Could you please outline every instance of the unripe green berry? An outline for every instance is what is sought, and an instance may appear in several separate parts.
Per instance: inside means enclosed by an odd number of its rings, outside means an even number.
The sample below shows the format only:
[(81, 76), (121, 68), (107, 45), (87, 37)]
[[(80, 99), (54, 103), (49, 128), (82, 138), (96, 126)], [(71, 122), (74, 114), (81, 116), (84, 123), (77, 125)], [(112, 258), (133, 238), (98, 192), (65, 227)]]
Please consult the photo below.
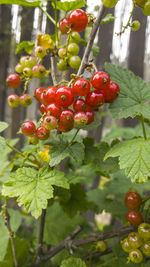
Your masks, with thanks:
[(131, 25), (132, 30), (135, 31), (139, 30), (141, 24), (140, 23), (138, 20), (134, 20)]

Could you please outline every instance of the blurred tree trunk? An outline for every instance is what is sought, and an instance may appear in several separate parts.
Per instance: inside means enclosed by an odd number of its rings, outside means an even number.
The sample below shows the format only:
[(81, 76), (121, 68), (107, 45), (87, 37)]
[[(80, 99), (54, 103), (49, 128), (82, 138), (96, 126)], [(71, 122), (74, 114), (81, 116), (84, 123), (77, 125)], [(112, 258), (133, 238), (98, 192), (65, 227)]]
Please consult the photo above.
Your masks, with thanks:
[[(25, 41), (31, 40), (33, 27), (34, 12), (34, 8), (32, 8), (23, 7), (21, 10), (20, 14), (22, 18), (21, 21), (21, 33), (20, 42)], [(19, 107), (12, 110), (12, 122), (13, 120), (12, 129), (12, 137), (16, 137), (16, 133), (19, 129), (19, 126), (23, 121), (26, 115), (26, 108), (24, 108), (21, 106), (19, 106)], [(22, 91), (23, 93), (23, 85), (21, 89), (17, 89), (19, 90), (19, 94), (21, 94)], [(21, 144), (23, 136), (22, 136), (18, 145), (18, 147), (22, 145)], [(22, 51), (24, 54), (25, 56), (25, 51)]]
[(1, 61), (0, 68), (0, 79), (1, 83), (0, 88), (0, 120), (4, 120), (4, 113), (6, 101), (6, 88), (7, 90), (6, 80), (5, 82), (8, 72), (9, 61), (10, 51), (10, 47), (11, 41), (10, 43), (11, 37), (11, 23), (10, 25), (11, 19), (11, 6), (9, 5), (0, 5), (0, 63)]
[[(141, 26), (139, 30), (135, 32), (131, 30), (129, 44), (128, 64), (128, 69), (129, 69), (135, 73), (133, 74), (140, 76), (142, 79), (144, 75), (144, 65), (145, 47), (145, 43), (146, 39), (145, 38), (147, 21), (147, 17), (143, 14), (142, 9), (137, 7), (134, 12), (132, 20), (139, 20), (141, 24)], [(133, 127), (139, 122), (137, 119), (133, 119), (129, 118), (128, 119), (124, 119), (124, 126)]]

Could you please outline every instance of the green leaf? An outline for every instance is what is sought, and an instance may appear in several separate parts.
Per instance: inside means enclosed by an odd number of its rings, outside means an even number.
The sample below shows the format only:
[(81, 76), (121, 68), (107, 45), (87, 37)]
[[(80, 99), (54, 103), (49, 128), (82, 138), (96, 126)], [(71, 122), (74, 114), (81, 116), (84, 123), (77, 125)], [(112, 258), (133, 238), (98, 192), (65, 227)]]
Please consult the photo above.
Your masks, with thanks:
[(8, 213), (10, 217), (10, 226), (12, 231), (15, 232), (16, 232), (21, 224), (22, 220), (22, 217), (19, 211), (17, 210), (12, 209), (8, 209)]
[(54, 170), (50, 170), (50, 168), (46, 167), (40, 168), (39, 172), (32, 168), (22, 167), (24, 168), (19, 168), (16, 172), (11, 175), (9, 180), (5, 183), (2, 190), (2, 194), (6, 196), (13, 197), (17, 197), (18, 204), (19, 206), (24, 205), (25, 209), (29, 212), (36, 218), (37, 218), (41, 215), (42, 211), (42, 209), (46, 209), (47, 205), (47, 200), (51, 198), (53, 198), (53, 185), (62, 187), (68, 189), (69, 185), (66, 178), (64, 178), (64, 173)]
[(8, 231), (4, 223), (4, 220), (2, 216), (0, 216), (0, 245), (1, 243), (0, 250), (0, 260), (1, 262), (4, 258), (7, 251), (8, 242), (9, 240), (9, 236)]
[(132, 182), (143, 182), (147, 181), (149, 176), (150, 176), (150, 139), (144, 140), (146, 139), (141, 138), (137, 138), (129, 141), (125, 141), (118, 144), (111, 148), (109, 152), (106, 155), (104, 159), (106, 159), (110, 157), (119, 157), (119, 161), (120, 169), (125, 169), (125, 174), (126, 172), (127, 177), (130, 177)]
[(86, 263), (80, 258), (71, 257), (65, 260), (61, 263), (60, 267), (87, 267)]
[(44, 242), (51, 245), (57, 245), (69, 235), (78, 225), (82, 225), (85, 224), (85, 219), (82, 217), (78, 215), (77, 215), (72, 219), (70, 218), (66, 215), (61, 207), (58, 202), (55, 202), (53, 205), (47, 208), (45, 223), (44, 230)]
[(6, 143), (5, 138), (0, 136), (0, 151), (3, 151), (4, 147), (5, 149)]
[(39, 7), (41, 3), (45, 2), (42, 0), (36, 1), (38, 0), (1, 0), (0, 3), (1, 4), (12, 4), (10, 5), (14, 4), (28, 7)]
[(58, 1), (54, 3), (52, 1), (52, 6), (55, 8), (56, 5), (56, 9), (66, 11), (64, 12), (69, 12), (69, 11), (81, 8), (85, 6), (86, 5), (86, 1), (77, 0), (75, 1), (70, 1), (58, 2)]
[(115, 19), (115, 18), (112, 14), (108, 13), (101, 21), (100, 23), (102, 24), (105, 23), (112, 21), (116, 20)]
[(35, 45), (35, 43), (28, 41), (24, 41), (20, 43), (17, 45), (16, 52), (17, 55), (23, 48), (28, 54), (31, 54), (33, 49)]
[(2, 132), (7, 128), (8, 128), (9, 125), (5, 122), (0, 121), (0, 132)]
[(147, 103), (150, 99), (150, 91), (148, 85), (139, 77), (134, 75), (134, 73), (128, 70), (110, 63), (105, 63), (105, 69), (111, 77), (111, 80), (115, 81), (120, 87), (120, 94), (118, 98), (111, 104), (110, 104), (109, 108), (113, 118), (121, 118), (134, 117), (143, 115), (145, 119), (146, 118), (149, 119), (150, 117), (150, 107)]

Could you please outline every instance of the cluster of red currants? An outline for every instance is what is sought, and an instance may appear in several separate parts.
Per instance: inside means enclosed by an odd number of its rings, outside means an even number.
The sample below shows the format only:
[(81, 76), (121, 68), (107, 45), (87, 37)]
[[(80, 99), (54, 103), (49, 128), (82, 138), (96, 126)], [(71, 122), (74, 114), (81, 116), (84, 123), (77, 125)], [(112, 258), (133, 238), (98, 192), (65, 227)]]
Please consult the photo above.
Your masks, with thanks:
[(142, 203), (142, 199), (138, 192), (134, 191), (129, 191), (125, 196), (125, 204), (129, 209), (129, 210), (126, 215), (126, 220), (132, 224), (133, 226), (137, 226), (143, 222), (143, 217), (142, 215), (138, 210), (140, 207)]

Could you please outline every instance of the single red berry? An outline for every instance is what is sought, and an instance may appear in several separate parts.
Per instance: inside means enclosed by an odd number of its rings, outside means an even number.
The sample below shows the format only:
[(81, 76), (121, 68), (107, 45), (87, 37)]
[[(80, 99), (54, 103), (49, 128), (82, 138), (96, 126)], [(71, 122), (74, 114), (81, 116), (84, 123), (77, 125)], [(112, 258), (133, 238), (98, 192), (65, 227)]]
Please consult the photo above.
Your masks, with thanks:
[(106, 89), (101, 91), (102, 92), (104, 96), (105, 102), (108, 102), (109, 103), (114, 101), (118, 96), (120, 92), (120, 88), (117, 83), (113, 82), (112, 83), (111, 81)]
[(8, 102), (9, 106), (14, 107), (18, 107), (20, 103), (20, 99), (18, 95), (14, 94), (10, 95), (9, 94), (7, 101), (8, 99)]
[(6, 81), (7, 85), (11, 88), (14, 88), (15, 89), (19, 87), (21, 83), (21, 79), (19, 75), (15, 73), (12, 73), (8, 75), (6, 79)]
[(56, 94), (57, 88), (53, 86), (51, 86), (47, 88), (43, 91), (43, 98), (46, 103), (51, 104), (49, 103), (54, 103), (56, 99)]
[(94, 74), (91, 79), (91, 83), (94, 88), (98, 90), (102, 90), (106, 88), (108, 87), (106, 86), (108, 86), (110, 82), (110, 78), (108, 74), (104, 72), (100, 71), (99, 71), (95, 73)]
[(53, 116), (48, 115), (44, 117), (43, 122), (43, 126), (48, 130), (52, 130), (57, 128), (57, 119)]
[(61, 121), (60, 123), (59, 121), (58, 126), (59, 131), (63, 132), (67, 132), (73, 129), (74, 125), (74, 123), (71, 123), (67, 125), (64, 125)]
[(32, 104), (32, 97), (28, 94), (24, 94), (20, 96), (20, 103), (22, 106), (26, 107)]
[(74, 122), (79, 126), (83, 126), (87, 125), (88, 121), (88, 118), (85, 112), (78, 112), (74, 114)]
[(46, 106), (43, 104), (41, 104), (39, 108), (41, 113), (42, 114), (46, 113)]
[(43, 126), (39, 126), (36, 131), (36, 135), (38, 139), (43, 140), (49, 139), (48, 138), (50, 133), (49, 130), (48, 130)]
[(63, 107), (67, 107), (71, 105), (73, 103), (74, 99), (74, 94), (72, 89), (68, 87), (64, 86), (60, 87), (59, 87), (56, 92), (56, 103), (61, 106)]
[(44, 97), (44, 92), (43, 94), (44, 91), (41, 93), (40, 102), (46, 106), (49, 104), (45, 101), (43, 95)]
[(86, 105), (85, 100), (81, 99), (76, 99), (78, 100), (75, 100), (73, 104), (73, 109), (74, 107), (75, 112), (81, 111), (85, 111)]
[(86, 102), (88, 105), (93, 107), (94, 109), (99, 107), (103, 105), (104, 103), (104, 97), (102, 93), (98, 91), (93, 91), (89, 93), (86, 98)]
[(62, 34), (67, 34), (67, 33), (70, 28), (70, 24), (68, 20), (68, 18), (63, 18), (60, 22), (59, 24), (59, 28)]
[(61, 107), (54, 103), (49, 104), (46, 108), (46, 111), (47, 115), (51, 115), (57, 118), (59, 118), (62, 110)]
[(132, 225), (137, 226), (143, 222), (143, 216), (142, 215), (139, 211), (133, 210), (129, 211), (128, 211), (126, 215), (126, 220), (132, 224)]
[(94, 111), (86, 111), (85, 113), (88, 118), (88, 120), (87, 125), (93, 122), (94, 120)]
[(91, 83), (87, 80), (83, 78), (81, 78), (77, 80), (73, 83), (73, 87), (72, 87), (75, 94), (77, 94), (79, 96), (86, 96), (90, 91), (90, 86), (91, 88), (90, 84)]
[(31, 136), (35, 133), (36, 129), (36, 128), (35, 124), (31, 121), (25, 121), (21, 126), (21, 130), (23, 134), (27, 136)]
[(66, 109), (62, 111), (60, 117), (60, 122), (65, 126), (69, 125), (72, 124), (70, 125), (74, 124), (74, 114), (72, 110), (70, 109)]
[(134, 210), (138, 208), (139, 208), (139, 205), (140, 207), (142, 201), (141, 197), (138, 193), (134, 191), (129, 191), (131, 192), (126, 193), (125, 198), (125, 204), (129, 209)]
[(41, 95), (45, 89), (44, 87), (39, 87), (35, 89), (34, 93), (34, 97), (39, 101), (41, 101)]
[(86, 27), (88, 23), (88, 17), (86, 13), (82, 10), (81, 9), (77, 9), (75, 10), (74, 10), (69, 14), (68, 19), (71, 29), (71, 30), (75, 32), (79, 32), (83, 31)]

